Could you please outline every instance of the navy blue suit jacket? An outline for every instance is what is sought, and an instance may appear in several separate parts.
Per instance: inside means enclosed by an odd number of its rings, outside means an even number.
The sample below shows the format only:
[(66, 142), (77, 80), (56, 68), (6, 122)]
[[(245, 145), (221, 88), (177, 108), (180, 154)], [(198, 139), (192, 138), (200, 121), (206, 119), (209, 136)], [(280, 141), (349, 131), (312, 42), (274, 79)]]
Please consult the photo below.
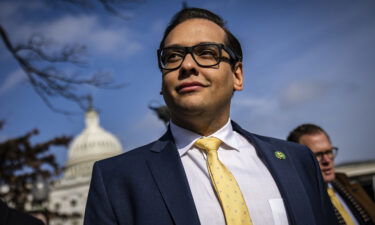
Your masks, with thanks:
[[(168, 132), (158, 140), (149, 144), (115, 157), (103, 160), (95, 163), (86, 208), (84, 225), (200, 225), (199, 219), (183, 166), (170, 131)], [(333, 225), (337, 224), (332, 207), (324, 185), (319, 167), (314, 156), (308, 148), (301, 145), (272, 138), (251, 134), (232, 122), (233, 128), (253, 144), (259, 157), (269, 170), (275, 180), (283, 199), (290, 225)], [(280, 151), (286, 155), (286, 159), (280, 159), (275, 156), (275, 151)]]
[(44, 225), (44, 223), (40, 220), (24, 212), (8, 207), (5, 203), (0, 200), (0, 225)]

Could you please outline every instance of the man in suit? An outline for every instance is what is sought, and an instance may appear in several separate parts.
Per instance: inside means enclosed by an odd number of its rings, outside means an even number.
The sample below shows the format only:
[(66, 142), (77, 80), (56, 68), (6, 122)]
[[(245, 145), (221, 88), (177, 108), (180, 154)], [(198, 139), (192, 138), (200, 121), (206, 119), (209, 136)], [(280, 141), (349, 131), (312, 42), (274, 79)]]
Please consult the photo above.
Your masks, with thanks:
[(329, 135), (320, 127), (313, 124), (302, 124), (293, 130), (288, 136), (287, 140), (299, 143), (305, 145), (311, 149), (315, 155), (319, 163), (324, 180), (327, 184), (328, 190), (330, 194), (331, 200), (335, 208), (335, 213), (341, 225), (342, 224), (350, 224), (371, 225), (375, 224), (375, 205), (367, 194), (358, 183), (351, 183), (346, 175), (342, 173), (335, 173), (334, 166), (334, 159), (337, 153), (338, 149), (337, 147), (333, 147)]
[(242, 50), (237, 38), (228, 30), (220, 17), (207, 10), (195, 8), (185, 8), (175, 15), (166, 29), (158, 51), (159, 67), (162, 73), (162, 94), (169, 108), (171, 119), (167, 132), (158, 140), (119, 156), (98, 162), (94, 165), (92, 179), (85, 214), (85, 225), (173, 225), (282, 225), (335, 225), (336, 221), (318, 166), (313, 154), (304, 146), (250, 133), (242, 128), (230, 119), (230, 104), (234, 92), (243, 90)]
[(15, 209), (13, 209), (7, 206), (4, 202), (0, 200), (0, 224), (3, 225), (44, 225), (44, 223), (40, 220), (28, 214)]

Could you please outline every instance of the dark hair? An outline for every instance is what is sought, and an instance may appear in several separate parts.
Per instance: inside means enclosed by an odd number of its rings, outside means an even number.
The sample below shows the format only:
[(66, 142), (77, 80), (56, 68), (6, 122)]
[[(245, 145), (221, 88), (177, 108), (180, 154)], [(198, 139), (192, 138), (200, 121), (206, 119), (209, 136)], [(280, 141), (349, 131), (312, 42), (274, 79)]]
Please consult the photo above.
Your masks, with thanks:
[(242, 61), (242, 51), (241, 46), (237, 38), (227, 29), (225, 25), (225, 21), (219, 16), (205, 9), (197, 8), (184, 8), (175, 14), (172, 18), (166, 29), (165, 29), (163, 37), (159, 47), (160, 49), (164, 47), (164, 43), (167, 36), (175, 27), (181, 23), (190, 19), (195, 19), (199, 18), (208, 20), (216, 24), (222, 28), (225, 32), (226, 36), (226, 41), (225, 39), (224, 45), (232, 50), (236, 56), (236, 59), (232, 59), (232, 67), (234, 67), (235, 63)]
[(287, 138), (288, 141), (299, 143), (300, 139), (303, 135), (312, 135), (322, 133), (324, 133), (327, 137), (330, 142), (330, 138), (328, 134), (320, 127), (314, 124), (302, 124), (289, 133), (289, 135)]

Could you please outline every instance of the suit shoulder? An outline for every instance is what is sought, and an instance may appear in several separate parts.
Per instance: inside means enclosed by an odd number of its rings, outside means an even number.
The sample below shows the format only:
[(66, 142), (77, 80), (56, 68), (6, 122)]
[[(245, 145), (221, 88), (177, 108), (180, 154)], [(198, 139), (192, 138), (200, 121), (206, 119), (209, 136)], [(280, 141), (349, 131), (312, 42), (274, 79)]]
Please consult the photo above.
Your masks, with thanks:
[(307, 146), (292, 142), (280, 139), (256, 134), (252, 134), (255, 138), (262, 142), (266, 143), (271, 146), (272, 146), (272, 149), (278, 149), (281, 151), (287, 152), (289, 156), (295, 156), (300, 160), (302, 159), (310, 161), (314, 159), (314, 156), (312, 152)]
[(150, 143), (143, 146), (139, 147), (136, 148), (113, 157), (108, 158), (97, 161), (95, 164), (100, 167), (115, 167), (119, 165), (125, 165), (128, 163), (126, 162), (136, 163), (136, 162), (144, 159), (146, 155), (149, 151), (156, 141)]
[(309, 149), (305, 146), (297, 143), (284, 140), (272, 137), (264, 136), (256, 134), (253, 134), (255, 137), (265, 142), (268, 142), (269, 144), (285, 146), (289, 148), (298, 149), (307, 149), (305, 150)]
[(247, 138), (250, 142), (254, 142), (253, 141), (261, 143), (265, 143), (274, 147), (280, 147), (290, 149), (306, 149), (303, 151), (307, 151), (309, 149), (305, 146), (297, 143), (291, 142), (273, 137), (265, 136), (253, 133), (246, 130), (241, 127), (236, 123), (232, 120), (232, 125), (234, 130), (239, 133), (243, 136)]

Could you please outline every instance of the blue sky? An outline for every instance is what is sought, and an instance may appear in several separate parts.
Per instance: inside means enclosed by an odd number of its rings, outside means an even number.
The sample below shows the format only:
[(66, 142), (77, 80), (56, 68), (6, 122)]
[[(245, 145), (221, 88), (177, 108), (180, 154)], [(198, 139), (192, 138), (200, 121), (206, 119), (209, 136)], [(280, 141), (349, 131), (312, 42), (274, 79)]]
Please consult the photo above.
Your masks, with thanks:
[[(301, 123), (310, 122), (320, 125), (329, 132), (334, 145), (340, 148), (337, 163), (352, 161), (375, 160), (372, 139), (375, 133), (375, 87), (375, 2), (370, 0), (356, 1), (337, 0), (329, 1), (246, 1), (233, 0), (225, 1), (187, 1), (189, 6), (206, 8), (222, 16), (242, 44), (244, 55), (245, 89), (235, 94), (232, 104), (231, 118), (252, 132), (284, 139), (291, 130)], [(127, 83), (124, 88), (116, 90), (105, 90), (82, 86), (82, 90), (94, 96), (94, 105), (100, 113), (102, 126), (120, 139), (126, 151), (160, 137), (166, 128), (147, 107), (150, 102), (164, 103), (160, 95), (161, 78), (155, 55), (163, 30), (171, 17), (183, 4), (179, 1), (154, 1), (148, 0), (126, 12), (132, 19), (125, 21), (98, 10), (83, 10), (59, 4), (67, 10), (58, 9), (45, 1), (1, 0), (0, 5), (0, 21), (14, 41), (21, 42), (31, 34), (42, 33), (58, 46), (68, 43), (79, 43), (87, 45), (87, 66), (81, 68), (65, 67), (69, 71), (79, 70), (82, 74), (89, 74), (95, 71), (109, 71), (117, 83)], [(76, 135), (84, 128), (83, 115), (67, 116), (51, 112), (27, 82), (26, 77), (0, 42), (0, 118), (6, 120), (6, 125), (0, 132), (0, 140), (21, 135), (35, 127), (41, 131), (32, 141), (44, 141), (59, 135)], [(75, 105), (60, 99), (54, 99), (55, 106), (79, 112)], [(66, 160), (67, 151), (56, 151), (60, 164)]]

